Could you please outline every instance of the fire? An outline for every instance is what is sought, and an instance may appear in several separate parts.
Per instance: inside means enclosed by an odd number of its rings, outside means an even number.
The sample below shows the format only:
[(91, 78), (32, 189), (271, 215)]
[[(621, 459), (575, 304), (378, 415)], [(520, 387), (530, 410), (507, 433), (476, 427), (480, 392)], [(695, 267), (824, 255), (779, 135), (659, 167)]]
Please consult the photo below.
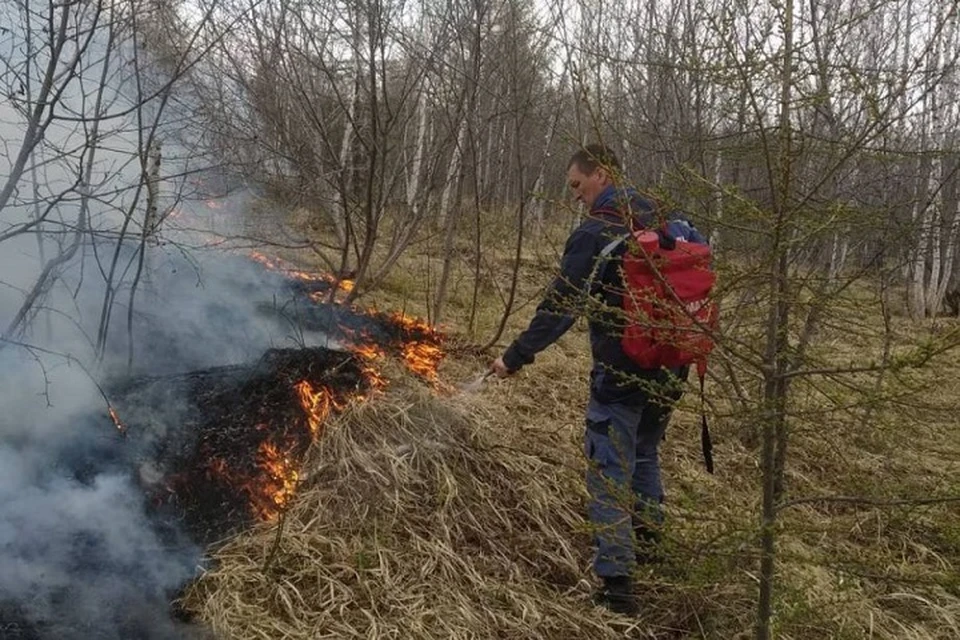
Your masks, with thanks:
[(402, 345), (402, 354), (408, 368), (414, 373), (433, 383), (438, 382), (438, 367), (445, 354), (439, 347), (423, 342), (412, 342)]
[[(409, 370), (434, 384), (438, 382), (437, 370), (445, 354), (438, 345), (443, 340), (440, 332), (423, 320), (409, 316), (401, 311), (390, 315), (388, 320), (408, 333), (423, 337), (420, 339), (410, 339), (399, 346), (399, 351)], [(304, 272), (279, 259), (255, 251), (250, 254), (251, 258), (272, 270), (280, 271), (290, 277), (309, 282), (325, 282), (335, 285), (340, 291), (349, 293), (354, 290), (355, 282), (349, 279), (338, 279), (330, 275)], [(374, 344), (357, 340), (352, 349), (357, 355), (369, 362), (384, 356), (384, 351)], [(367, 372), (371, 382), (376, 387), (384, 387), (385, 381), (373, 367), (368, 367)], [(308, 295), (313, 302), (320, 304), (328, 301), (329, 293), (322, 291), (316, 291)]]
[(438, 344), (443, 340), (439, 330), (420, 319), (410, 317), (400, 311), (391, 315), (391, 320), (411, 333), (424, 336), (422, 340), (413, 339), (401, 345), (401, 354), (409, 370), (430, 382), (435, 384), (439, 382), (438, 369), (445, 354)]
[(375, 390), (382, 389), (386, 386), (387, 382), (380, 372), (378, 367), (375, 363), (381, 360), (385, 355), (384, 351), (374, 343), (368, 343), (354, 346), (351, 351), (366, 363), (361, 369), (370, 387)]
[(280, 271), (291, 277), (301, 280), (308, 281), (326, 281), (327, 278), (318, 274), (312, 274), (298, 270), (291, 265), (278, 258), (271, 257), (256, 251), (252, 251), (249, 256), (254, 260), (262, 264), (270, 270)]
[[(439, 330), (422, 320), (402, 313), (387, 314), (353, 309), (354, 314), (368, 318), (370, 325), (359, 323), (362, 328), (341, 326), (348, 349), (355, 357), (354, 365), (360, 369), (362, 391), (353, 388), (328, 386), (313, 377), (303, 377), (293, 384), (291, 390), (306, 422), (288, 420), (256, 426), (265, 435), (256, 450), (256, 462), (251, 470), (230, 469), (222, 459), (210, 459), (207, 472), (235, 486), (241, 486), (249, 494), (252, 514), (260, 520), (273, 521), (288, 506), (301, 478), (301, 467), (307, 446), (321, 436), (324, 424), (333, 413), (344, 410), (349, 403), (361, 399), (364, 395), (383, 389), (389, 383), (381, 371), (388, 355), (398, 357), (411, 372), (435, 386), (439, 385), (438, 368), (445, 354), (441, 347), (443, 337)], [(329, 275), (304, 272), (281, 260), (254, 251), (250, 257), (268, 268), (302, 281), (334, 284), (339, 292), (352, 292), (355, 282), (347, 279), (341, 280)], [(329, 290), (308, 292), (310, 299), (319, 304), (329, 303)]]
[(363, 344), (353, 347), (352, 352), (361, 358), (369, 362), (375, 361), (381, 359), (384, 355), (383, 350), (375, 344), (369, 343), (371, 344)]
[(289, 455), (283, 452), (271, 442), (265, 440), (260, 446), (258, 450), (259, 467), (264, 471), (267, 477), (263, 480), (258, 490), (253, 491), (254, 508), (262, 520), (272, 520), (288, 503), (295, 491), (299, 480), (299, 474), (296, 464)]
[(321, 427), (333, 409), (343, 408), (335, 402), (328, 388), (322, 387), (317, 391), (307, 380), (302, 380), (294, 386), (300, 399), (301, 406), (306, 414), (311, 434), (315, 440), (319, 435)]
[[(253, 250), (249, 255), (252, 259), (262, 264), (270, 270), (279, 271), (292, 278), (306, 282), (321, 282), (336, 286), (338, 290), (348, 293), (354, 289), (355, 281), (348, 279), (337, 280), (334, 276), (327, 274), (311, 273), (297, 269), (295, 266), (278, 258), (271, 257)], [(309, 297), (316, 302), (324, 302), (324, 292), (315, 292)]]

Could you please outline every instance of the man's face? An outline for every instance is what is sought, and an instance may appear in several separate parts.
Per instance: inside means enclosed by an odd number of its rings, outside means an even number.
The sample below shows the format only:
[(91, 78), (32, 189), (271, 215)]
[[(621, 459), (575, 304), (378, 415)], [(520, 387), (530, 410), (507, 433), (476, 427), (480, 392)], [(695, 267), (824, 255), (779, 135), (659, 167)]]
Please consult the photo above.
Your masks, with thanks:
[(581, 171), (576, 163), (569, 167), (567, 174), (567, 182), (577, 201), (581, 202), (588, 208), (592, 207), (598, 196), (610, 183), (607, 173), (602, 168), (597, 168), (588, 174)]

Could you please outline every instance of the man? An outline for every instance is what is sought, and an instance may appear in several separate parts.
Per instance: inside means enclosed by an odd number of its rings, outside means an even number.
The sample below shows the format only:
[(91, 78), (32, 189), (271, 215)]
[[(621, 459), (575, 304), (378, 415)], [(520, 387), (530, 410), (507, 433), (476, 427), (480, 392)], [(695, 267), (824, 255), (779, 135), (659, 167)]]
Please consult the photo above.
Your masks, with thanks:
[[(589, 401), (586, 414), (585, 450), (588, 460), (586, 482), (590, 497), (588, 515), (595, 533), (596, 555), (593, 568), (603, 583), (595, 601), (618, 613), (635, 614), (637, 607), (633, 594), (632, 574), (638, 562), (648, 562), (655, 556), (662, 516), (663, 496), (658, 451), (674, 403), (680, 398), (687, 368), (669, 371), (641, 369), (621, 349), (623, 284), (619, 265), (626, 243), (610, 244), (638, 228), (659, 228), (661, 224), (654, 211), (654, 203), (621, 184), (619, 162), (614, 153), (603, 145), (589, 145), (573, 154), (568, 165), (567, 181), (577, 200), (589, 208), (589, 215), (568, 239), (561, 262), (561, 272), (550, 287), (529, 326), (490, 367), (497, 376), (506, 377), (533, 362), (535, 355), (560, 338), (573, 325), (576, 315), (587, 313), (593, 361)], [(704, 243), (704, 239), (684, 217), (673, 215), (667, 223), (667, 232), (678, 239)]]

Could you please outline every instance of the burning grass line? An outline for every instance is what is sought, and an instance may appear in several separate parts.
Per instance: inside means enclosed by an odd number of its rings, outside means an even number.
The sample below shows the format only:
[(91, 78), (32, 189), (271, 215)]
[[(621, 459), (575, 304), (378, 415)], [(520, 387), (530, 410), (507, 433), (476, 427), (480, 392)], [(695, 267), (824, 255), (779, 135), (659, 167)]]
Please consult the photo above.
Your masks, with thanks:
[(627, 637), (648, 637), (647, 625), (661, 618), (664, 627), (670, 626), (666, 608), (650, 612), (651, 620), (626, 624), (593, 608), (581, 577), (587, 564), (585, 539), (570, 543), (571, 524), (582, 520), (571, 497), (576, 476), (518, 452), (506, 456), (482, 435), (479, 418), (424, 389), (394, 387), (375, 402), (357, 405), (336, 417), (307, 462), (311, 477), (285, 512), (282, 539), (267, 572), (263, 572), (263, 549), (272, 549), (279, 533), (275, 527), (263, 527), (232, 540), (218, 557), (219, 567), (190, 588), (185, 601), (206, 618), (222, 636), (240, 639), (271, 636), (282, 624), (284, 637), (526, 638), (537, 639), (623, 638), (624, 630), (633, 628)]
[[(351, 306), (337, 308), (352, 315), (356, 319), (372, 324), (386, 338), (382, 341), (371, 335), (370, 327), (352, 327), (341, 324), (335, 328), (350, 349), (364, 357), (373, 360), (389, 351), (400, 357), (411, 371), (427, 382), (439, 388), (440, 384), (437, 369), (446, 355), (441, 346), (445, 338), (441, 332), (424, 321), (401, 312), (386, 313)], [(354, 286), (352, 281), (321, 273), (310, 273), (297, 269), (293, 264), (252, 251), (249, 257), (266, 268), (281, 274), (288, 278), (295, 293), (301, 295), (308, 308), (331, 309), (335, 301), (330, 297), (330, 288), (336, 286), (340, 291), (350, 292)], [(301, 326), (311, 327), (316, 321), (299, 316), (293, 320)], [(328, 330), (332, 328), (319, 326), (314, 328)]]
[[(182, 438), (158, 463), (162, 471), (148, 489), (156, 508), (171, 509), (185, 519), (191, 532), (200, 542), (218, 540), (254, 520), (275, 521), (289, 506), (302, 481), (302, 465), (309, 448), (317, 441), (328, 418), (373, 390), (362, 361), (353, 354), (318, 348), (270, 351), (254, 366), (223, 368), (124, 384), (119, 413), (126, 414), (139, 435), (153, 421), (167, 422), (163, 429)], [(186, 397), (186, 405), (170, 413), (170, 397)]]

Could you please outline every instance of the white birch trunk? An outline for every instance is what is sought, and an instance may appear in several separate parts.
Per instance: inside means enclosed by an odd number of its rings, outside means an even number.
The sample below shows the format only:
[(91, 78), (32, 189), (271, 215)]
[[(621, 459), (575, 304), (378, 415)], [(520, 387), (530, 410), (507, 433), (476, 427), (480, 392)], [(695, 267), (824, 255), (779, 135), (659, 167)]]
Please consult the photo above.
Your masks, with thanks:
[[(924, 291), (927, 250), (929, 239), (929, 215), (930, 207), (926, 206), (927, 192), (929, 178), (924, 169), (923, 160), (920, 160), (911, 213), (911, 227), (916, 239), (916, 243), (907, 263), (906, 281), (907, 285), (907, 302), (910, 315), (916, 320), (925, 317), (925, 298)], [(921, 142), (921, 149), (927, 149), (927, 142)], [(921, 122), (921, 128), (926, 127), (926, 122)]]
[(359, 26), (355, 26), (353, 37), (354, 41), (353, 52), (355, 63), (354, 75), (351, 81), (350, 93), (344, 127), (344, 132), (339, 153), (337, 170), (339, 179), (334, 191), (334, 208), (332, 214), (335, 231), (339, 241), (343, 246), (347, 242), (346, 221), (349, 214), (349, 205), (347, 198), (351, 185), (352, 170), (350, 166), (352, 157), (355, 122), (359, 99), (360, 82), (363, 75), (363, 61), (360, 54), (361, 46), (361, 38)]
[(154, 245), (159, 244), (158, 234), (160, 225), (159, 212), (159, 201), (160, 173), (162, 153), (161, 144), (158, 140), (154, 140), (148, 152), (148, 164), (145, 179), (145, 185), (147, 193), (146, 208), (143, 233), (146, 241)]
[(502, 150), (501, 139), (494, 134), (494, 119), (490, 118), (487, 122), (486, 131), (486, 145), (483, 145), (482, 150), (483, 157), (479, 159), (477, 163), (480, 173), (478, 181), (479, 192), (478, 196), (482, 199), (490, 192), (490, 186), (493, 179), (494, 171), (493, 157), (497, 152), (494, 150), (499, 150), (502, 157)]
[[(937, 298), (937, 293), (940, 287), (941, 271), (942, 267), (941, 214), (942, 198), (937, 196), (930, 208), (930, 217), (928, 252), (929, 273), (924, 288), (924, 309), (927, 316), (935, 316), (939, 309), (939, 302)], [(937, 189), (936, 184), (931, 187)]]
[(451, 199), (456, 190), (460, 169), (462, 162), (463, 149), (466, 142), (467, 129), (468, 123), (465, 117), (460, 122), (456, 145), (453, 150), (453, 155), (446, 176), (444, 187), (441, 198), (440, 207), (440, 218), (441, 226), (445, 226), (447, 218), (450, 214)]
[(947, 229), (946, 240), (944, 244), (944, 259), (939, 283), (935, 295), (936, 308), (940, 309), (949, 290), (952, 279), (955, 262), (958, 250), (957, 242), (958, 238), (958, 230), (960, 230), (960, 211), (954, 210), (949, 217), (950, 221)]
[(947, 93), (950, 77), (950, 71), (956, 59), (956, 53), (952, 46), (955, 35), (955, 16), (952, 10), (953, 0), (941, 0), (939, 8), (939, 21), (945, 26), (934, 46), (932, 71), (944, 70), (944, 78), (932, 86), (929, 94), (931, 131), (935, 144), (936, 153), (932, 162), (929, 181), (929, 192), (933, 195), (930, 208), (928, 259), (930, 267), (924, 295), (925, 311), (928, 316), (935, 317), (940, 310), (948, 281), (952, 272), (945, 268), (944, 244), (942, 234), (945, 220), (950, 219), (950, 228), (948, 232), (948, 245), (952, 245), (953, 219), (945, 215), (942, 182), (948, 178), (944, 175), (941, 151), (945, 149), (947, 138), (943, 125), (943, 111), (951, 107), (951, 92)]
[[(508, 122), (505, 118), (501, 130), (498, 147), (501, 153), (497, 153), (496, 170), (494, 182), (495, 190), (493, 194), (494, 201), (502, 203), (506, 200), (507, 196), (505, 192), (506, 188), (505, 172), (506, 164), (505, 160), (508, 154), (508, 148), (506, 143), (508, 134)], [(520, 142), (515, 140), (510, 144), (517, 144)]]
[(334, 224), (336, 229), (338, 238), (345, 242), (345, 221), (349, 214), (348, 203), (345, 196), (349, 192), (352, 173), (349, 168), (352, 151), (354, 124), (359, 96), (358, 80), (355, 78), (351, 85), (351, 92), (338, 161), (338, 171), (340, 178), (340, 184), (335, 190)]
[[(912, 219), (914, 227), (918, 234), (918, 241), (910, 263), (910, 273), (908, 283), (908, 302), (911, 316), (917, 319), (922, 318), (926, 315), (925, 298), (925, 282), (926, 260), (928, 253), (930, 218), (931, 207), (925, 207), (921, 201), (926, 195), (919, 187), (917, 193), (917, 200), (914, 204)], [(925, 179), (921, 184), (926, 187)]]
[[(950, 123), (940, 133), (942, 147), (946, 149), (955, 136), (947, 133), (948, 129), (955, 132), (957, 119), (957, 99), (958, 79), (957, 66), (960, 29), (958, 29), (958, 17), (956, 11), (950, 12), (950, 1), (941, 4), (941, 10), (948, 21), (945, 27), (942, 65), (945, 70), (941, 103)], [(960, 230), (960, 208), (955, 195), (951, 202), (952, 210), (947, 212), (945, 205), (941, 207), (942, 227), (945, 236), (940, 246), (942, 262), (935, 287), (933, 281), (928, 289), (928, 299), (937, 313), (941, 309), (952, 281), (957, 251), (958, 230)], [(945, 188), (948, 181), (955, 179), (944, 172), (941, 163), (941, 179)]]
[[(530, 196), (533, 200), (532, 205), (533, 214), (532, 218), (535, 222), (535, 231), (538, 239), (543, 235), (544, 224), (545, 199), (542, 195), (545, 181), (546, 162), (549, 157), (549, 152), (554, 139), (562, 109), (562, 99), (558, 103), (544, 138), (544, 147), (537, 177), (534, 183)], [(524, 198), (527, 194), (522, 194)]]
[(838, 231), (833, 234), (831, 246), (831, 250), (828, 274), (828, 280), (832, 282), (836, 280), (841, 270), (841, 256), (845, 253), (846, 235), (845, 233), (843, 242), (839, 231)]
[(420, 184), (426, 144), (426, 134), (428, 126), (428, 111), (427, 96), (428, 82), (425, 78), (424, 85), (421, 91), (418, 102), (419, 113), (417, 129), (417, 140), (413, 158), (407, 178), (406, 199), (408, 206), (414, 219), (418, 219), (420, 212)]

